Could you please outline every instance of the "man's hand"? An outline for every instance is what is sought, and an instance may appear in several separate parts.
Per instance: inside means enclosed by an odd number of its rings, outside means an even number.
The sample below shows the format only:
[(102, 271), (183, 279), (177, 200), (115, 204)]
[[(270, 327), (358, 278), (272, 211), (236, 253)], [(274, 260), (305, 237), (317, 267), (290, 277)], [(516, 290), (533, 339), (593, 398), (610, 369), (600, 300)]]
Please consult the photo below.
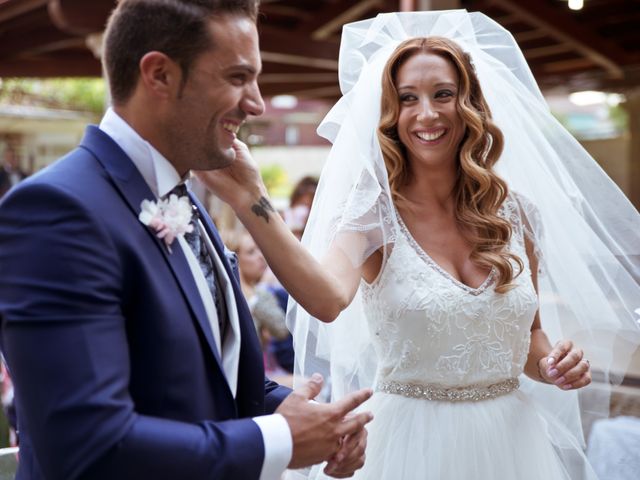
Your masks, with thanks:
[(574, 346), (572, 342), (568, 340), (562, 340), (555, 345), (549, 355), (540, 359), (538, 365), (540, 374), (546, 382), (553, 384), (564, 390), (581, 388), (591, 383), (591, 374), (589, 361), (584, 359), (582, 350)]
[(326, 460), (331, 460), (328, 466), (335, 470), (337, 476), (350, 476), (356, 469), (361, 467), (360, 458), (364, 461), (364, 454), (358, 455), (358, 450), (363, 449), (366, 442), (366, 433), (362, 433), (366, 424), (374, 418), (370, 412), (347, 415), (370, 397), (373, 392), (369, 389), (357, 391), (332, 404), (320, 404), (308, 402), (321, 391), (323, 381), (321, 375), (315, 374), (304, 386), (291, 393), (282, 403), (276, 411), (284, 416), (290, 426), (293, 442), (293, 453), (289, 468), (296, 469), (316, 464)]

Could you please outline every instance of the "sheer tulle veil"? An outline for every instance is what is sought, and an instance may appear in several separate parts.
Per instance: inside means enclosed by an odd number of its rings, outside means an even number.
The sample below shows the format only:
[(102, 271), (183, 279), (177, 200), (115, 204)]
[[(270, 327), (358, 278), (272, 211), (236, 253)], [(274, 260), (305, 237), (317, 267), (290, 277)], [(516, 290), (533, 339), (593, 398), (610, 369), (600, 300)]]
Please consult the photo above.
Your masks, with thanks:
[[(340, 85), (343, 96), (324, 119), (317, 132), (333, 143), (320, 182), (302, 244), (316, 257), (322, 259), (331, 243), (339, 245), (356, 266), (378, 248), (388, 254), (399, 229), (383, 160), (375, 131), (380, 117), (381, 77), (385, 62), (400, 42), (412, 37), (438, 35), (456, 41), (471, 57), (494, 120), (505, 136), (505, 147), (495, 169), (518, 194), (540, 262), (539, 291), (541, 321), (552, 343), (561, 338), (573, 339), (583, 349), (599, 380), (578, 392), (567, 392), (522, 378), (522, 387), (551, 415), (550, 429), (568, 427), (580, 442), (582, 438), (581, 420), (607, 416), (610, 385), (618, 382), (640, 340), (640, 330), (634, 310), (640, 306), (640, 215), (600, 167), (552, 115), (519, 48), (510, 33), (483, 14), (456, 10), (447, 11), (380, 14), (376, 18), (344, 25), (339, 60)], [(333, 400), (357, 388), (375, 386), (376, 354), (372, 348), (359, 292), (350, 306), (331, 324), (320, 323), (292, 301), (288, 314), (288, 324), (294, 335), (297, 379), (318, 371), (330, 378), (330, 393)]]

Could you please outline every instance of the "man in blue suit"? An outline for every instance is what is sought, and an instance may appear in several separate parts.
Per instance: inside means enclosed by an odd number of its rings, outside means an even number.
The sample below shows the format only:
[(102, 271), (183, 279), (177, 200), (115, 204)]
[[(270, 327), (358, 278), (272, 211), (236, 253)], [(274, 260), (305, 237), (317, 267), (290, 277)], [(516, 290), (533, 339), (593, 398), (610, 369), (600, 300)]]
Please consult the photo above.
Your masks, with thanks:
[(277, 479), (286, 467), (298, 468), (328, 460), (327, 473), (339, 477), (349, 476), (363, 464), (369, 413), (348, 413), (368, 398), (371, 391), (358, 391), (337, 404), (321, 405), (309, 401), (321, 390), (322, 378), (314, 378), (295, 393), (265, 379), (260, 348), (238, 280), (216, 230), (205, 211), (183, 186), (190, 170), (220, 169), (234, 162), (235, 133), (248, 115), (260, 115), (264, 107), (257, 84), (260, 63), (256, 26), (257, 4), (252, 0), (121, 0), (107, 27), (104, 58), (114, 104), (97, 127), (89, 127), (79, 147), (58, 162), (14, 188), (0, 204), (0, 289), (1, 345), (15, 382), (21, 454), (17, 479)]

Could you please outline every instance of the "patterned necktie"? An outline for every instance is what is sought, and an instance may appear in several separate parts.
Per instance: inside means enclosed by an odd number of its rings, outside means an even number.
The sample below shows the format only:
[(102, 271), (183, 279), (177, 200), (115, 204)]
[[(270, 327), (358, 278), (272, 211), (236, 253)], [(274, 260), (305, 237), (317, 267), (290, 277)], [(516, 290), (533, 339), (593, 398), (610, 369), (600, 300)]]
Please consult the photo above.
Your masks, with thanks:
[[(190, 222), (193, 227), (192, 233), (184, 233), (184, 238), (194, 254), (198, 262), (214, 301), (217, 314), (221, 341), (223, 343), (226, 331), (227, 321), (227, 312), (224, 297), (212, 259), (199, 225), (198, 221), (200, 214), (196, 206), (192, 204), (192, 217)], [(173, 194), (179, 196), (185, 196), (191, 201), (185, 184), (180, 184), (170, 191), (168, 195)]]

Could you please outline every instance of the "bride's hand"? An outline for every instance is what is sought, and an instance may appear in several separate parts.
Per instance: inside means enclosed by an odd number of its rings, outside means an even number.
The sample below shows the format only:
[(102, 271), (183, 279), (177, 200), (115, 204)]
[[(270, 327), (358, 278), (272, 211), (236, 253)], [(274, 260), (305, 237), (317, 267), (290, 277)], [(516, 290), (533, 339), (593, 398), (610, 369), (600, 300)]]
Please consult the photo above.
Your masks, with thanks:
[(236, 155), (234, 162), (226, 168), (208, 171), (198, 171), (194, 173), (214, 194), (227, 203), (236, 211), (248, 205), (255, 203), (256, 199), (266, 195), (266, 188), (263, 182), (256, 162), (252, 157), (246, 144), (236, 139), (233, 145)]
[(553, 384), (564, 390), (575, 389), (581, 388), (591, 383), (591, 371), (589, 361), (583, 357), (583, 351), (579, 348), (575, 347), (571, 341), (567, 340), (562, 340), (556, 344), (548, 356), (541, 358), (538, 363), (538, 367), (541, 375), (546, 382)]

